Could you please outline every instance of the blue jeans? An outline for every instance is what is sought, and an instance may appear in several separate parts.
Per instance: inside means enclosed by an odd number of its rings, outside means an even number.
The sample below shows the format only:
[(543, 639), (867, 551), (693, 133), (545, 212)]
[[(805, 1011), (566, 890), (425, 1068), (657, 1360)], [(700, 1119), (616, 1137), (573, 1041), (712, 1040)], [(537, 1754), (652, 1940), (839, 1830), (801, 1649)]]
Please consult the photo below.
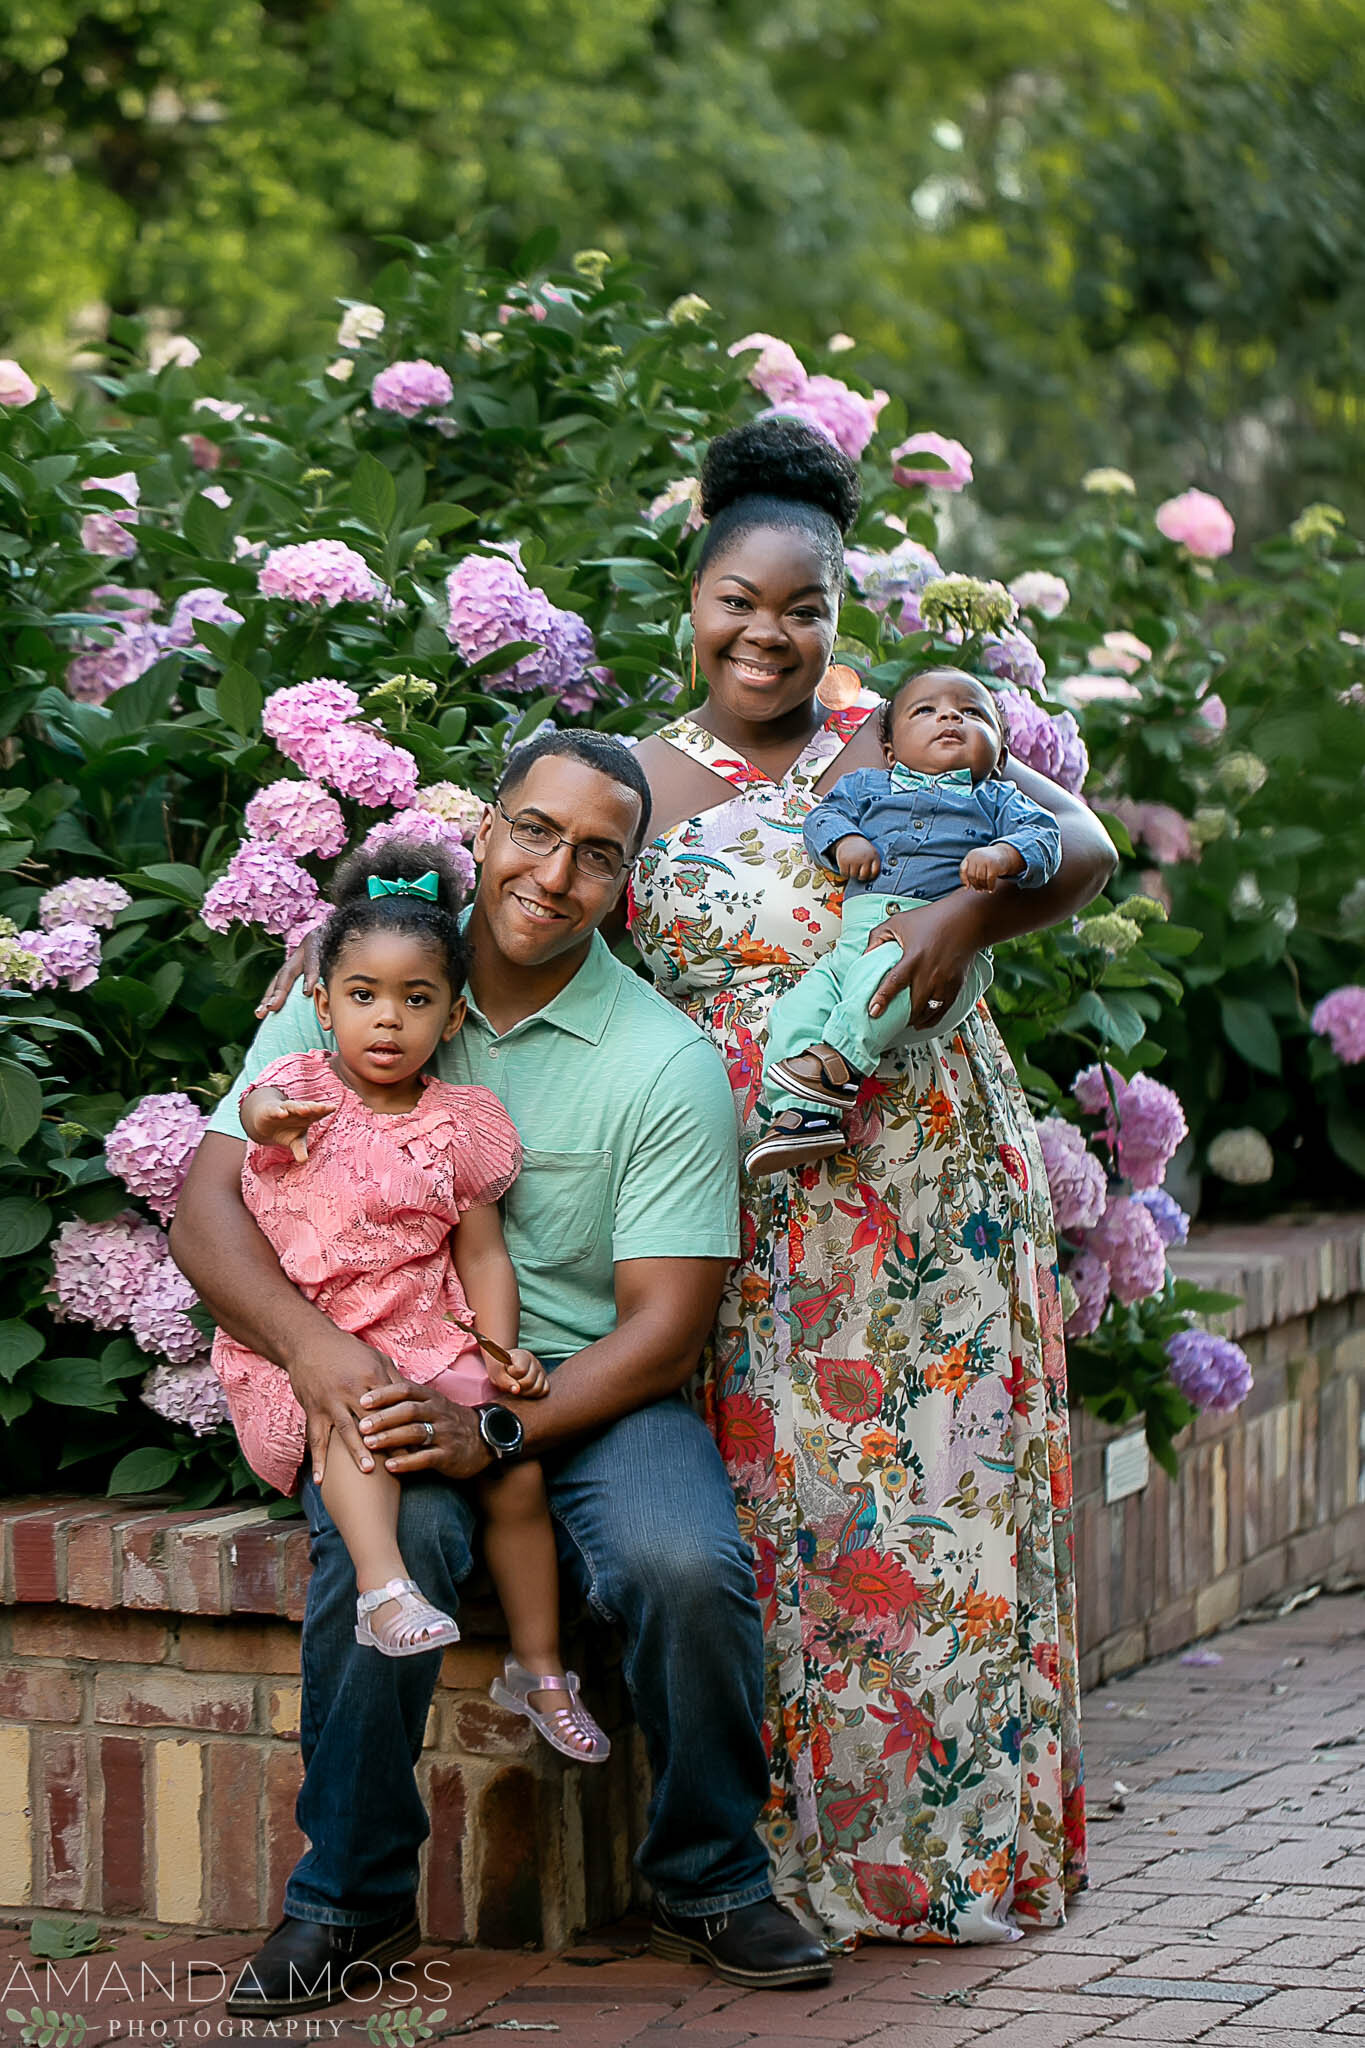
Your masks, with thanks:
[[(624, 1672), (655, 1780), (647, 1834), (635, 1861), (662, 1904), (683, 1915), (714, 1914), (765, 1899), (771, 1891), (767, 1854), (754, 1829), (770, 1783), (762, 1741), (763, 1643), (750, 1552), (740, 1537), (732, 1490), (713, 1440), (698, 1416), (676, 1396), (630, 1414), (585, 1445), (546, 1460), (546, 1476), (564, 1572), (597, 1615), (620, 1626), (626, 1639)], [(389, 1659), (354, 1642), (356, 1589), (352, 1561), (310, 1477), (301, 1492), (311, 1531), (312, 1572), (303, 1627), (301, 1744), (306, 1773), (296, 1812), (309, 1846), (287, 1883), (285, 1913), (312, 1922), (362, 1926), (400, 1912), (415, 1896), (419, 1849), (430, 1828), (413, 1776), (441, 1654)], [(458, 1485), (416, 1479), (403, 1486), (398, 1535), (408, 1570), (433, 1602), (454, 1614), (457, 1584), (470, 1572), (474, 1510)]]

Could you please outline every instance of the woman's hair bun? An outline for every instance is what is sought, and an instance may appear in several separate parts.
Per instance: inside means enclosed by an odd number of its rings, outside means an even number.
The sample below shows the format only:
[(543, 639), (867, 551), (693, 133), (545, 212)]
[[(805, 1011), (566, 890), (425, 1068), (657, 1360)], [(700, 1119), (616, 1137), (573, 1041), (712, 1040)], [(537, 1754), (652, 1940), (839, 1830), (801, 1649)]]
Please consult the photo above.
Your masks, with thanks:
[(431, 871), (438, 877), (437, 904), (448, 913), (457, 914), (464, 903), (464, 889), (445, 848), (438, 842), (414, 837), (367, 848), (363, 843), (339, 864), (333, 875), (329, 895), (339, 910), (360, 900), (369, 900), (368, 882), (373, 877), (389, 881), (414, 880)]
[(746, 496), (776, 498), (819, 508), (833, 518), (841, 534), (849, 533), (860, 505), (860, 486), (856, 466), (837, 446), (804, 421), (775, 413), (721, 434), (710, 444), (701, 472), (701, 510), (708, 521)]

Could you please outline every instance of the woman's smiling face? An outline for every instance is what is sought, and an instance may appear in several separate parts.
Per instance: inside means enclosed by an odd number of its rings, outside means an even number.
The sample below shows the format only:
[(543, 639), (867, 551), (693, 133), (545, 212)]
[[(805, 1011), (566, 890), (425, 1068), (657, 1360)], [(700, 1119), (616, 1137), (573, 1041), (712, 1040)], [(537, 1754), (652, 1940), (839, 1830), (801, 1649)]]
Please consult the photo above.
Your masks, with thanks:
[(731, 547), (710, 563), (694, 584), (693, 613), (697, 665), (712, 694), (733, 717), (756, 725), (778, 718), (810, 699), (829, 665), (837, 625), (838, 596), (817, 548), (798, 528), (760, 528), (739, 536)]

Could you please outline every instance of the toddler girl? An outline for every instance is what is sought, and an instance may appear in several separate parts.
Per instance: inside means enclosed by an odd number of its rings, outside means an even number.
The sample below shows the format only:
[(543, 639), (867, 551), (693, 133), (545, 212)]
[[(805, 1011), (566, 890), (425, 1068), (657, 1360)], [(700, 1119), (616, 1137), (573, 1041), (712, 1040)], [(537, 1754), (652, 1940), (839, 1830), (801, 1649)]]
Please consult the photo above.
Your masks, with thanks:
[[(292, 1055), (270, 1064), (242, 1099), (241, 1120), (250, 1143), (243, 1168), (243, 1199), (297, 1287), (335, 1322), (390, 1358), (403, 1376), (471, 1406), (506, 1396), (537, 1397), (549, 1389), (545, 1370), (517, 1344), (520, 1299), (496, 1204), (519, 1173), (522, 1148), (498, 1098), (484, 1087), (452, 1086), (423, 1072), (439, 1044), (452, 1038), (464, 1021), (467, 951), (458, 917), (460, 888), (439, 848), (400, 842), (349, 857), (333, 880), (334, 911), (321, 935), (317, 1014), (337, 1049)], [(541, 1468), (527, 1460), (493, 1469), (474, 1482), (486, 1518), (485, 1556), (506, 1617), (513, 1652), (493, 1697), (531, 1720), (558, 1750), (581, 1761), (601, 1761), (610, 1748), (559, 1660), (556, 1552)], [(459, 1639), (455, 1620), (422, 1598), (396, 1542), (401, 1480), (378, 1465), (364, 1473), (338, 1444), (326, 1459), (321, 1496), (356, 1566), (357, 1641), (393, 1658), (430, 1652)], [(284, 1371), (219, 1331), (213, 1354), (244, 1454), (254, 1470), (285, 1493), (293, 1490), (305, 1443), (305, 1420)]]

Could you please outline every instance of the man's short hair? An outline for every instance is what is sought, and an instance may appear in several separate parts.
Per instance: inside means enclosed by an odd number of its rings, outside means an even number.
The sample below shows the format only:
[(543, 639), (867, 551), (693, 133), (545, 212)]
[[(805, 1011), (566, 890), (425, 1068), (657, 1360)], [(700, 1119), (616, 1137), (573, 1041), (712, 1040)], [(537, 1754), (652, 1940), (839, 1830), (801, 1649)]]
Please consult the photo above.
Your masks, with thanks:
[(632, 750), (613, 736), (586, 729), (549, 729), (513, 747), (494, 795), (499, 800), (519, 787), (537, 761), (550, 757), (575, 759), (628, 789), (640, 799), (641, 817), (634, 846), (628, 849), (632, 860), (644, 844), (652, 811), (652, 801), (648, 782)]

